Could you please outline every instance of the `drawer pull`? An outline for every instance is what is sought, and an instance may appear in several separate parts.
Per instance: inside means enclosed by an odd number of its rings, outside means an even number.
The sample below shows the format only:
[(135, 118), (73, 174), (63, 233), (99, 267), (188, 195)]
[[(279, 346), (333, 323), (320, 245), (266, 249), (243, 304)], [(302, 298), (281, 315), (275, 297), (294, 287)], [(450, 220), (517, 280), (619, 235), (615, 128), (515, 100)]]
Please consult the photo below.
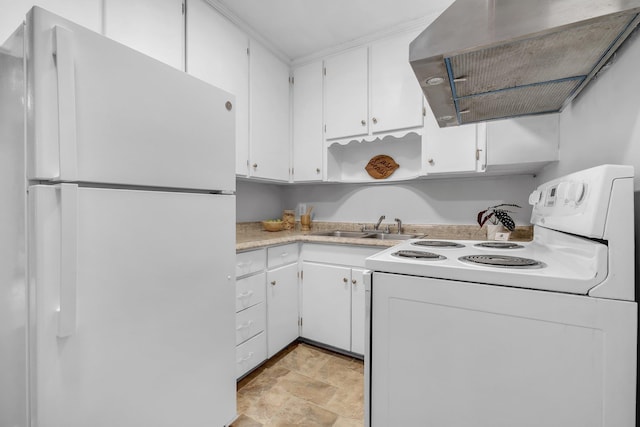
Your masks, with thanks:
[(252, 263), (252, 260), (249, 260), (245, 262), (238, 262), (237, 265), (238, 268), (250, 267)]
[(247, 291), (242, 293), (238, 295), (237, 294), (237, 299), (240, 299), (247, 298), (253, 295), (253, 291), (249, 290)]
[(250, 320), (246, 322), (237, 326), (236, 330), (239, 331), (243, 329), (246, 329), (251, 327), (253, 323), (254, 322)]
[(253, 352), (249, 352), (247, 355), (237, 360), (237, 364), (238, 362), (239, 364), (247, 361), (252, 358), (254, 353)]

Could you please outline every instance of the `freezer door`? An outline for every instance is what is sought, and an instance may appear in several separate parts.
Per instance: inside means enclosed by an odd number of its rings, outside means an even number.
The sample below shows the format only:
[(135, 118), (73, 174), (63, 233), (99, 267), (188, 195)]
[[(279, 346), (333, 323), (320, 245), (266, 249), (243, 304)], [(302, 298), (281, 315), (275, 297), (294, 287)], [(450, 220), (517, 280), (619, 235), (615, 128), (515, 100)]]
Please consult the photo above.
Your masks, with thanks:
[(32, 424), (41, 427), (130, 427), (223, 426), (235, 418), (235, 380), (234, 237), (235, 197), (204, 194), (86, 188), (63, 184), (55, 186), (32, 186), (29, 191), (31, 236), (30, 245), (30, 347)]
[(235, 109), (232, 95), (114, 41), (35, 7), (28, 16), (27, 26), (29, 58), (28, 73), (27, 137), (29, 154), (28, 175), (32, 179), (234, 191), (235, 187)]

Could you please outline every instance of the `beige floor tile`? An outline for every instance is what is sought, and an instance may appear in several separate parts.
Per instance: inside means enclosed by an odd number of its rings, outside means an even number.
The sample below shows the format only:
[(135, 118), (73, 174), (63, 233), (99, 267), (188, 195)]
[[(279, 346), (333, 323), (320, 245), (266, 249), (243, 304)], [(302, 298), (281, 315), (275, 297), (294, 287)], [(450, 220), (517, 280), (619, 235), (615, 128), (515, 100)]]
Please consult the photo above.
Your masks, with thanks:
[(364, 423), (363, 419), (356, 419), (339, 417), (333, 425), (333, 427), (363, 427)]
[(303, 343), (299, 343), (290, 346), (238, 383), (238, 411), (241, 415), (232, 427), (259, 426), (283, 427), (290, 426), (341, 426), (346, 427), (363, 425), (364, 391), (362, 361)]
[(279, 378), (278, 385), (284, 389), (290, 394), (297, 397), (319, 405), (324, 405), (334, 396), (337, 391), (337, 388), (331, 385), (300, 374), (296, 372), (290, 372), (286, 375)]
[(245, 415), (240, 415), (237, 420), (232, 423), (230, 427), (261, 427), (264, 425), (263, 424)]
[(289, 425), (326, 427), (333, 426), (338, 417), (336, 414), (303, 399), (292, 397), (277, 415), (271, 419), (267, 426), (282, 426)]

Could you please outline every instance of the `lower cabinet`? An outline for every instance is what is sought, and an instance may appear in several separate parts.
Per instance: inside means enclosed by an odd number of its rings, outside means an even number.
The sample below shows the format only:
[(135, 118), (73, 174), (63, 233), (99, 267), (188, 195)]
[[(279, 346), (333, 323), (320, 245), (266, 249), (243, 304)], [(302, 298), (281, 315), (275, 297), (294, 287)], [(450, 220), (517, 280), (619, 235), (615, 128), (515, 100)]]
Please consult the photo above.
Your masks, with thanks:
[(380, 248), (309, 244), (305, 244), (302, 251), (301, 322), (301, 337), (338, 349), (361, 355), (364, 355), (365, 339), (365, 297), (363, 276), (365, 271), (363, 267), (365, 258), (381, 250)]
[(240, 378), (267, 359), (266, 336), (266, 305), (265, 282), (266, 250), (261, 249), (253, 251), (236, 254), (236, 327), (236, 377)]
[(267, 304), (268, 308), (267, 321), (267, 355), (269, 358), (273, 356), (299, 337), (299, 333), (298, 286), (298, 264), (296, 263), (274, 269), (267, 272)]
[(299, 337), (299, 312), (298, 271), (299, 247), (298, 243), (290, 244), (258, 249), (236, 254), (236, 377), (240, 378), (269, 358), (273, 356)]
[[(363, 355), (365, 343), (365, 297), (363, 276), (365, 258), (378, 252), (381, 248), (317, 244), (303, 244), (301, 257), (298, 243), (288, 244), (238, 253), (236, 257), (236, 377), (242, 377), (301, 336), (312, 341), (355, 354)], [(300, 259), (302, 259), (302, 274), (300, 274)]]
[(358, 268), (352, 268), (351, 271), (351, 352), (359, 354), (364, 354), (365, 350), (365, 320), (366, 316), (365, 307), (365, 298), (364, 275), (366, 270)]
[(302, 306), (303, 312), (302, 337), (348, 351), (351, 351), (351, 269), (346, 267), (319, 264), (310, 262), (303, 262), (302, 269), (304, 275), (303, 280)]

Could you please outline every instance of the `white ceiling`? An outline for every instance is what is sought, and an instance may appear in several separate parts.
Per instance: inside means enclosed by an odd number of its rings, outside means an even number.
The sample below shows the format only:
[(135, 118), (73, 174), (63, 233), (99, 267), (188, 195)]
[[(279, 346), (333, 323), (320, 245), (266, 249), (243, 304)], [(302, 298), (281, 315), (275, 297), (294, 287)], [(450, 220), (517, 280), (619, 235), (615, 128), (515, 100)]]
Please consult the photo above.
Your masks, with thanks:
[(399, 26), (440, 14), (454, 0), (212, 0), (221, 5), (247, 25), (291, 60), (307, 56), (353, 40), (360, 39)]

